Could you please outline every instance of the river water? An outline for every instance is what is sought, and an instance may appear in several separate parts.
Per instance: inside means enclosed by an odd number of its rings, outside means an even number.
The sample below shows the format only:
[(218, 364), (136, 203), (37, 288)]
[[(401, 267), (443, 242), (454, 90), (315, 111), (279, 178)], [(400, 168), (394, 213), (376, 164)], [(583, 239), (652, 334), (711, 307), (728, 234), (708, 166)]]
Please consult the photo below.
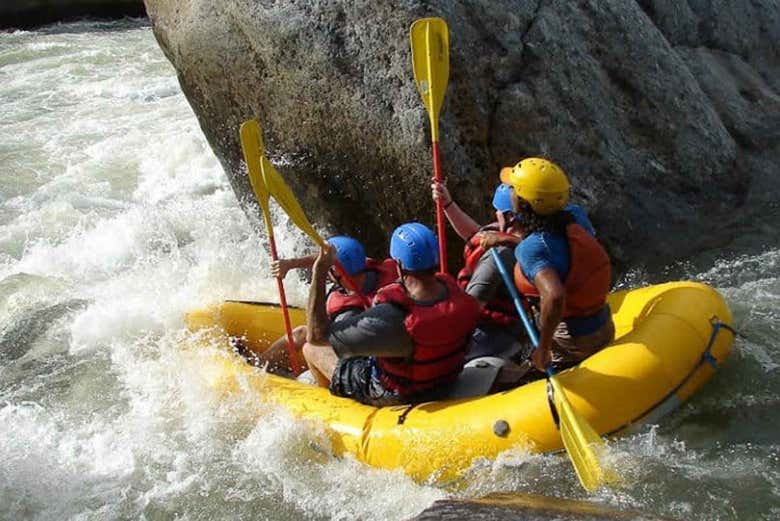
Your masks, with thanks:
[[(611, 444), (611, 452), (626, 478), (623, 487), (588, 496), (580, 490), (566, 459), (510, 452), (474, 468), (467, 485), (451, 490), (416, 484), (401, 474), (368, 468), (350, 459), (339, 460), (309, 453), (307, 441), (318, 434), (275, 411), (258, 420), (249, 396), (218, 397), (199, 378), (196, 361), (180, 347), (187, 336), (182, 314), (225, 298), (274, 300), (276, 286), (266, 276), (268, 258), (233, 194), (149, 28), (143, 21), (64, 24), (37, 31), (0, 34), (0, 519), (404, 519), (414, 516), (438, 499), (514, 491), (591, 500), (618, 507), (695, 520), (776, 519), (780, 517), (780, 421), (777, 415), (780, 387), (780, 242), (777, 235), (755, 233), (746, 246), (701, 257), (656, 273), (632, 272), (623, 284), (684, 277), (710, 282), (726, 296), (743, 337), (737, 340), (733, 356), (709, 384), (685, 406), (658, 425)], [(308, 244), (277, 214), (283, 256), (306, 250)], [(292, 302), (302, 304), (307, 287), (289, 276), (287, 284)]]

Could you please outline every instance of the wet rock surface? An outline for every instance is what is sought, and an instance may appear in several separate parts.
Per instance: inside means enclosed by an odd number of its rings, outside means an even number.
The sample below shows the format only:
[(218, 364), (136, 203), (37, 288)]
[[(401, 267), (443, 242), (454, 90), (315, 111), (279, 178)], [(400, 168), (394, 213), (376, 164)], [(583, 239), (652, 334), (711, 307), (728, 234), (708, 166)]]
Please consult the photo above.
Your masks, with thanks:
[(470, 500), (439, 500), (412, 520), (415, 521), (436, 521), (468, 519), (474, 521), (543, 521), (547, 520), (562, 521), (598, 521), (621, 520), (644, 521), (664, 521), (665, 518), (633, 511), (621, 510), (594, 502), (564, 499), (530, 494), (512, 494), (496, 493), (482, 498)]
[[(413, 84), (408, 37), (409, 24), (423, 16), (442, 16), (450, 26), (451, 77), (440, 120), (443, 167), (456, 200), (478, 220), (487, 222), (498, 169), (529, 155), (546, 155), (561, 164), (573, 180), (575, 201), (585, 205), (619, 267), (664, 264), (704, 249), (722, 247), (775, 205), (777, 169), (780, 154), (780, 0), (673, 0), (401, 1), (397, 2), (273, 0), (228, 0), (216, 3), (203, 0), (144, 0), (159, 43), (176, 68), (183, 88), (243, 205), (249, 210), (253, 199), (241, 157), (237, 128), (242, 121), (257, 116), (264, 127), (267, 152), (299, 197), (310, 218), (334, 232), (352, 234), (365, 241), (372, 255), (384, 255), (388, 234), (399, 223), (414, 219), (433, 224), (434, 216), (428, 186), (432, 173), (427, 115)], [(450, 237), (453, 262), (463, 242)]]

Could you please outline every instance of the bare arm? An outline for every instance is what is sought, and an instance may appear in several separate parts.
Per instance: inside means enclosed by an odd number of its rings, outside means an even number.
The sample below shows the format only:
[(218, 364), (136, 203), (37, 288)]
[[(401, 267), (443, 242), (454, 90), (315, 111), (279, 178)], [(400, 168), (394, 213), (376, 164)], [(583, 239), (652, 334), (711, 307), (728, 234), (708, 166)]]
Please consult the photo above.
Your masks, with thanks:
[(307, 331), (307, 342), (311, 344), (323, 344), (327, 342), (329, 322), (326, 309), (326, 283), (328, 271), (335, 261), (335, 250), (328, 245), (324, 245), (313, 264), (312, 284), (311, 285), (307, 307), (308, 324)]
[(535, 367), (541, 371), (545, 371), (551, 360), (552, 341), (555, 330), (562, 319), (566, 297), (565, 289), (556, 271), (552, 268), (545, 268), (538, 272), (534, 278), (534, 284), (539, 291), (540, 297), (541, 315), (540, 320), (539, 343), (538, 347), (532, 354), (531, 358)]
[(453, 228), (462, 239), (467, 240), (480, 229), (480, 225), (473, 219), (455, 203), (445, 185), (434, 181), (431, 186), (434, 201), (441, 201), (444, 208), (445, 215)]
[(516, 235), (512, 235), (504, 233), (500, 233), (492, 231), (484, 231), (480, 233), (480, 244), (486, 251), (497, 246), (502, 245), (512, 249), (513, 250), (522, 241), (522, 237)]
[(271, 262), (271, 275), (274, 277), (284, 278), (289, 271), (293, 269), (311, 269), (314, 263), (316, 258), (315, 254), (310, 256), (290, 259), (280, 259)]

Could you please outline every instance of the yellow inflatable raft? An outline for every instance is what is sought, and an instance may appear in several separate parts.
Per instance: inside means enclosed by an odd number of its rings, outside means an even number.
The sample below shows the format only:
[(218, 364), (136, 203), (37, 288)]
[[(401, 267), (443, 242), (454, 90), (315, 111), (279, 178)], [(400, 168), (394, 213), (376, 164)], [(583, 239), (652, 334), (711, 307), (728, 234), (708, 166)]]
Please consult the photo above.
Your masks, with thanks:
[[(562, 442), (548, 408), (545, 381), (536, 381), (512, 390), (486, 396), (406, 406), (376, 408), (330, 395), (326, 389), (265, 373), (245, 363), (241, 356), (230, 354), (214, 358), (214, 364), (204, 369), (213, 385), (226, 392), (249, 388), (264, 400), (281, 405), (298, 417), (323, 423), (336, 455), (347, 453), (372, 466), (388, 469), (402, 469), (414, 479), (443, 482), (455, 479), (480, 458), (492, 459), (505, 450), (518, 447), (539, 453), (562, 450)], [(573, 407), (601, 434), (615, 434), (643, 423), (654, 422), (680, 405), (707, 381), (728, 355), (734, 340), (731, 314), (722, 297), (713, 289), (701, 283), (675, 282), (610, 294), (609, 301), (616, 327), (616, 340), (608, 347), (558, 377)], [(259, 352), (284, 333), (279, 308), (271, 304), (229, 301), (208, 310), (190, 313), (187, 318), (191, 330), (211, 329), (219, 334), (241, 337)], [(293, 310), (292, 319), (297, 325), (305, 321), (302, 310)]]

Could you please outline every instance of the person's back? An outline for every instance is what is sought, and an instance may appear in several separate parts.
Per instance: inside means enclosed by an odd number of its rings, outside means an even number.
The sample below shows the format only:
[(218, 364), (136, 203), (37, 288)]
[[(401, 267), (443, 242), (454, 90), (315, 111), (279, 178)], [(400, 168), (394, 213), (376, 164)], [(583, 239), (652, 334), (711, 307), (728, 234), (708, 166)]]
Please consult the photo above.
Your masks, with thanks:
[(540, 271), (546, 268), (552, 268), (563, 283), (567, 291), (567, 297), (563, 315), (563, 319), (570, 319), (587, 317), (601, 311), (606, 303), (606, 298), (611, 282), (611, 265), (607, 253), (595, 238), (595, 231), (580, 207), (569, 205), (556, 215), (559, 224), (548, 229), (534, 231), (525, 236), (516, 249), (518, 262), (515, 272), (516, 285), (528, 296), (538, 296), (538, 291), (532, 282)]
[(502, 182), (512, 185), (514, 190), (513, 202), (517, 216), (513, 225), (524, 238), (515, 250), (517, 261), (514, 272), (515, 285), (522, 295), (538, 301), (539, 347), (531, 354), (534, 365), (541, 373), (552, 362), (559, 368), (576, 364), (607, 345), (614, 338), (614, 326), (606, 299), (611, 283), (611, 265), (607, 253), (597, 240), (592, 226), (582, 210), (574, 206), (567, 206), (570, 189), (568, 178), (560, 167), (548, 160), (540, 158), (527, 158), (518, 163), (511, 171), (502, 176)]
[[(562, 280), (566, 280), (569, 274), (572, 259), (570, 250), (569, 225), (578, 225), (582, 230), (592, 237), (596, 236), (595, 230), (582, 207), (569, 203), (556, 217), (557, 225), (549, 226), (526, 233), (520, 242), (517, 254), (521, 259), (521, 270), (531, 281), (539, 270), (549, 265), (554, 267)], [(576, 233), (582, 233), (578, 229)]]
[(396, 390), (401, 396), (412, 396), (433, 390), (440, 393), (446, 392), (446, 387), (455, 380), (463, 367), (466, 353), (467, 340), (476, 325), (479, 309), (477, 302), (460, 288), (452, 277), (446, 274), (434, 274), (432, 270), (423, 272), (407, 272), (402, 281), (389, 285), (379, 291), (375, 303), (391, 303), (404, 311), (404, 326), (413, 343), (413, 352), (405, 358), (377, 357), (377, 364), (382, 373), (381, 381), (385, 387)]

